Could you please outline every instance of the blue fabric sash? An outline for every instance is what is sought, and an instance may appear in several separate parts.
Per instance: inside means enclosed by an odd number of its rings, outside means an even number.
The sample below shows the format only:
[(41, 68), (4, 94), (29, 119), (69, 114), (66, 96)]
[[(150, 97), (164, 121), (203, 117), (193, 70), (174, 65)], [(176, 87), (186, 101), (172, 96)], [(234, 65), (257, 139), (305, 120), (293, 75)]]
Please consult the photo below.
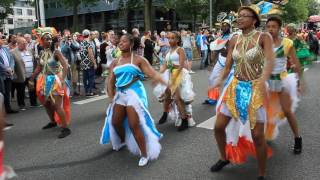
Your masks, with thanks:
[(245, 124), (248, 119), (248, 108), (250, 104), (252, 95), (252, 82), (240, 81), (238, 81), (238, 83), (235, 89), (236, 98), (235, 96), (236, 103), (236, 107), (239, 113), (239, 118), (242, 123)]

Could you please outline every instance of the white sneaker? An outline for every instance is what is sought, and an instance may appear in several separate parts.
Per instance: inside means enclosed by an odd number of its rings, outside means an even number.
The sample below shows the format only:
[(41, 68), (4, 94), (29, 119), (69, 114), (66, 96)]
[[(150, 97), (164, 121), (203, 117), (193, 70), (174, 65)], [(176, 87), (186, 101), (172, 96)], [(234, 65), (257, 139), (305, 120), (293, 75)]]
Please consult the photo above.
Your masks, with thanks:
[(191, 117), (188, 119), (188, 123), (189, 127), (192, 127), (196, 125), (195, 121), (194, 121), (193, 117)]
[(149, 158), (143, 157), (141, 157), (139, 161), (139, 164), (137, 164), (141, 167), (142, 167), (148, 164)]
[(182, 121), (180, 117), (178, 118), (177, 118), (175, 122), (175, 126), (177, 127), (181, 126)]
[(126, 143), (122, 143), (118, 146), (120, 147), (114, 148), (113, 149), (113, 150), (118, 151), (119, 151), (124, 147), (126, 146)]
[(191, 70), (190, 69), (189, 74), (194, 74), (195, 72)]

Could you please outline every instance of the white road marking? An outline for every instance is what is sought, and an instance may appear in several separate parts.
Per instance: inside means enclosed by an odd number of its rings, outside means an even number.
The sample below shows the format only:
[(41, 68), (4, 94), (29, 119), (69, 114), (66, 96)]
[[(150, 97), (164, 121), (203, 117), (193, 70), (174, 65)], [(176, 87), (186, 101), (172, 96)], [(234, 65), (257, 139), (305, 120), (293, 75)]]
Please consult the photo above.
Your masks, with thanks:
[(214, 125), (216, 120), (216, 116), (214, 116), (205, 121), (197, 125), (196, 127), (203, 128), (207, 129), (212, 130), (214, 129)]
[(102, 100), (108, 98), (108, 96), (106, 95), (103, 95), (99, 96), (83, 100), (75, 102), (72, 104), (81, 105), (93, 102), (100, 100)]

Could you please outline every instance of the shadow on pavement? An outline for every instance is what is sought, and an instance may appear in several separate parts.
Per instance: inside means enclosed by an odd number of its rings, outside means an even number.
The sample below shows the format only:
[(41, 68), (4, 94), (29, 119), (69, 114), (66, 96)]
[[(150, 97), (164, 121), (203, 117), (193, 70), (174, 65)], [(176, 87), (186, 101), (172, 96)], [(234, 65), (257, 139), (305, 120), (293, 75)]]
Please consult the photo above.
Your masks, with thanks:
[(20, 173), (34, 171), (50, 169), (60, 168), (67, 167), (75, 166), (79, 165), (96, 161), (104, 158), (112, 154), (112, 152), (114, 152), (111, 148), (110, 150), (104, 153), (91, 158), (77, 161), (63, 163), (53, 164), (43, 165), (28, 167), (14, 169), (16, 173)]

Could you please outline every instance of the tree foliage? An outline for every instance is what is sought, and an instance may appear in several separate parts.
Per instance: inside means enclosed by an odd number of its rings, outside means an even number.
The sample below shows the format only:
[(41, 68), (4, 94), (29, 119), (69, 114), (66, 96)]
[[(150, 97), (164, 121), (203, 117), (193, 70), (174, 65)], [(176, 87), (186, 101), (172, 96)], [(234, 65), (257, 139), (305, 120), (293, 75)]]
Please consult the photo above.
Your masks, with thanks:
[(308, 3), (308, 9), (309, 13), (308, 11), (308, 16), (315, 15), (319, 15), (320, 11), (320, 5), (318, 1), (316, 0), (306, 0), (308, 1), (307, 5)]
[(283, 11), (282, 17), (285, 22), (292, 23), (297, 23), (306, 21), (308, 17), (308, 11), (307, 0), (291, 0), (285, 5), (284, 5), (282, 9)]
[(4, 19), (9, 15), (7, 14), (13, 14), (13, 9), (11, 8), (15, 2), (15, 0), (1, 0), (0, 3), (0, 24), (2, 24)]

